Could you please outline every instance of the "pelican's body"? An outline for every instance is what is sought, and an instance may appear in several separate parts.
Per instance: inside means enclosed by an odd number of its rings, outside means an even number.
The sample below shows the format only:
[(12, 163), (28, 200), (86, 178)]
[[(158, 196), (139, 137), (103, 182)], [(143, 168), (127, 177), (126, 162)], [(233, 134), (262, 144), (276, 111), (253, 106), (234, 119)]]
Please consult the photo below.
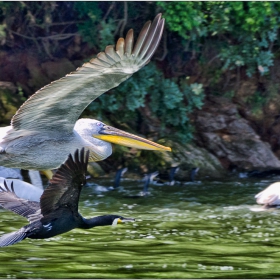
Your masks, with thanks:
[[(19, 182), (23, 180), (23, 178), (21, 174), (21, 170), (16, 168), (12, 168), (1, 166), (0, 167), (0, 184), (2, 184), (3, 183), (1, 179), (18, 179)], [(31, 182), (34, 187), (37, 187), (43, 190), (43, 185), (41, 177), (39, 172), (35, 170), (29, 170), (28, 173), (29, 177)]]
[(3, 188), (4, 188), (4, 180), (10, 186), (13, 181), (14, 190), (16, 195), (20, 198), (21, 198), (33, 201), (40, 201), (40, 198), (43, 192), (43, 189), (23, 181), (18, 179), (8, 179), (1, 177), (0, 178), (0, 187)]
[(280, 182), (277, 182), (270, 185), (265, 189), (256, 195), (255, 197), (258, 204), (261, 204), (267, 207), (273, 207), (280, 206)]
[[(5, 153), (0, 154), (1, 164), (8, 167), (12, 167), (18, 164), (19, 159), (20, 159), (25, 169), (34, 169), (41, 170), (56, 169), (64, 160), (65, 162), (66, 150), (73, 154), (76, 149), (80, 149), (86, 146), (90, 151), (90, 160), (92, 161), (103, 160), (112, 154), (112, 147), (110, 143), (105, 141), (100, 140), (91, 136), (92, 134), (97, 133), (99, 126), (96, 124), (101, 124), (101, 122), (90, 119), (81, 119), (76, 122), (73, 132), (66, 133), (63, 131), (40, 132), (36, 131), (31, 131), (28, 136), (24, 136), (21, 140), (17, 138), (10, 141), (3, 141), (1, 146), (5, 149)], [(18, 155), (15, 157), (10, 155)], [(30, 157), (30, 155), (34, 155), (34, 157)]]
[(23, 177), (22, 177), (20, 169), (16, 168), (10, 168), (2, 166), (0, 166), (0, 177), (7, 178), (11, 178), (16, 179), (23, 180)]
[(152, 23), (147, 21), (140, 33), (137, 42), (133, 45), (133, 31), (129, 30), (125, 39), (121, 38), (117, 41), (116, 51), (113, 46), (107, 46), (104, 53), (99, 53), (97, 57), (63, 78), (48, 85), (36, 92), (21, 106), (12, 119), (11, 126), (0, 129), (0, 164), (9, 167), (27, 169), (44, 170), (57, 169), (69, 154), (85, 146), (90, 152), (90, 161), (98, 161), (106, 158), (113, 152), (110, 142), (136, 148), (153, 150), (170, 151), (171, 149), (139, 137), (111, 127), (95, 120), (87, 119), (78, 119), (84, 109), (95, 99), (103, 93), (117, 86), (148, 63), (156, 49), (162, 36), (164, 21), (159, 14)]

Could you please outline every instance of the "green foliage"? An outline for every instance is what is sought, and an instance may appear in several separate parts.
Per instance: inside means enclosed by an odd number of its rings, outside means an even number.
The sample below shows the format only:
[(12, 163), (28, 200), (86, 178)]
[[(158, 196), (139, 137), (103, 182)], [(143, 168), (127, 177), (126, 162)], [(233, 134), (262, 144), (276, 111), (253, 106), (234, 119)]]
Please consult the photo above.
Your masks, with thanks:
[(162, 7), (164, 10), (164, 17), (166, 18), (167, 26), (173, 31), (178, 32), (179, 35), (185, 39), (189, 39), (191, 36), (193, 40), (196, 38), (196, 34), (192, 34), (189, 32), (195, 29), (199, 37), (205, 35), (205, 28), (202, 26), (205, 21), (202, 11), (201, 13), (201, 2), (173, 2), (157, 2), (158, 6)]
[(81, 1), (77, 1), (75, 2), (74, 3), (74, 10), (75, 12), (76, 10), (78, 19), (80, 19), (84, 21), (83, 23), (78, 24), (78, 28), (79, 32), (82, 36), (83, 40), (91, 45), (96, 45), (98, 42), (97, 37), (98, 39), (98, 30), (96, 27), (98, 23), (101, 19), (101, 12), (99, 8), (98, 7), (98, 2), (86, 1), (87, 2)]
[(123, 122), (127, 122), (137, 118), (137, 110), (141, 107), (148, 107), (152, 118), (161, 122), (160, 132), (160, 136), (169, 137), (166, 133), (167, 127), (171, 128), (174, 132), (173, 136), (178, 140), (183, 142), (191, 140), (192, 136), (193, 128), (190, 124), (188, 115), (196, 108), (202, 108), (204, 95), (203, 89), (201, 84), (193, 84), (189, 86), (185, 81), (181, 80), (181, 82), (174, 79), (165, 79), (162, 72), (158, 70), (154, 64), (150, 64), (134, 75), (128, 80), (116, 88), (110, 91), (110, 94), (104, 94), (99, 99), (94, 101), (88, 108), (99, 116), (101, 111), (107, 111), (117, 116), (119, 115)]
[(219, 57), (224, 63), (223, 70), (232, 70), (246, 65), (246, 73), (250, 77), (258, 70), (261, 75), (268, 73), (269, 67), (273, 65), (273, 54), (271, 48), (276, 43), (280, 20), (280, 2), (257, 2), (253, 1), (249, 2), (213, 1), (206, 1), (204, 2), (156, 2), (164, 11), (167, 23), (169, 29), (178, 33), (183, 39), (192, 41), (194, 46), (202, 44), (206, 37), (217, 37), (218, 40), (222, 40), (223, 44), (217, 44)]
[(101, 50), (105, 50), (106, 46), (110, 45), (114, 45), (114, 33), (116, 26), (113, 19), (109, 19), (108, 22), (102, 21), (101, 20), (100, 26), (101, 24), (101, 29), (99, 32), (100, 39), (100, 43), (99, 45)]
[[(275, 55), (279, 49), (278, 35), (280, 20), (280, 2), (234, 2), (230, 1), (140, 2), (87, 2), (36, 2), (32, 1), (8, 2), (0, 2), (0, 43), (3, 48), (13, 50), (28, 48), (43, 53), (42, 60), (57, 59), (61, 53), (66, 57), (69, 49), (68, 59), (89, 61), (87, 56), (96, 52), (103, 51), (108, 44), (115, 44), (116, 36), (127, 31), (131, 27), (138, 33), (146, 20), (152, 19), (157, 10), (162, 12), (166, 21), (167, 31), (161, 43), (159, 58), (165, 49), (165, 57), (162, 63), (166, 68), (159, 69), (151, 63), (118, 87), (103, 95), (88, 107), (101, 119), (106, 118), (111, 122), (121, 120), (135, 129), (156, 126), (154, 137), (176, 137), (183, 141), (191, 140), (193, 129), (189, 118), (193, 111), (203, 105), (204, 87), (207, 87), (207, 92), (233, 97), (236, 89), (232, 84), (232, 79), (241, 80), (244, 68), (249, 78), (257, 73), (265, 76), (273, 64)], [(251, 107), (256, 107), (269, 97), (256, 92), (250, 99), (246, 100)], [(73, 45), (73, 39), (78, 32), (81, 36), (83, 42), (87, 42), (89, 46), (76, 40)], [(190, 76), (199, 82), (191, 84), (184, 77)], [(190, 65), (196, 65), (193, 71), (187, 64), (191, 61)], [(206, 81), (203, 88), (201, 81)], [(167, 75), (174, 78), (165, 79)], [(180, 51), (180, 55), (173, 54)], [(229, 79), (224, 81), (225, 75)]]
[(246, 100), (246, 102), (249, 108), (251, 109), (252, 115), (256, 115), (255, 116), (263, 114), (262, 113), (262, 109), (266, 104), (268, 101), (267, 97), (263, 95), (263, 94), (258, 91), (256, 91), (253, 95), (249, 96)]

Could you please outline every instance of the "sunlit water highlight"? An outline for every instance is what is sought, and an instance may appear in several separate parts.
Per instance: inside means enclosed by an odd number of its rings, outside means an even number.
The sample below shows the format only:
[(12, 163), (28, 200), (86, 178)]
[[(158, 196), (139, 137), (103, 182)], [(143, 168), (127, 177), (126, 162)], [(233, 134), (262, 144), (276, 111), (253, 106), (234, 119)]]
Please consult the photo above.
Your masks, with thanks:
[[(86, 187), (82, 194), (79, 211), (86, 217), (111, 213), (136, 218), (136, 222), (115, 227), (100, 227), (85, 231), (78, 229), (56, 237), (44, 240), (35, 240), (27, 239), (13, 246), (0, 248), (0, 278), (7, 278), (280, 278), (280, 210), (266, 211), (251, 211), (261, 209), (255, 202), (254, 195), (274, 181), (270, 180), (258, 180), (238, 179), (228, 182), (208, 181), (171, 186), (150, 186), (150, 193), (148, 197), (130, 198), (126, 196), (138, 194), (142, 187), (139, 182), (124, 180), (120, 189), (104, 193), (96, 193), (93, 186)], [(1, 220), (0, 234), (13, 231), (26, 224), (26, 220), (8, 211), (0, 209)], [(101, 180), (99, 185), (110, 186), (112, 182)]]

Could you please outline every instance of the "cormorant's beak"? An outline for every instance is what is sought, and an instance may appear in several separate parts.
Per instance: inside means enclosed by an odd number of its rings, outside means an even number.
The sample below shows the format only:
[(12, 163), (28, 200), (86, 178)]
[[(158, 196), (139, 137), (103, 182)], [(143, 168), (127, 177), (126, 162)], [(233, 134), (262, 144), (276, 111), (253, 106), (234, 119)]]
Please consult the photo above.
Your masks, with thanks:
[(106, 125), (102, 125), (104, 126), (100, 127), (99, 134), (95, 135), (93, 135), (93, 137), (109, 142), (116, 144), (123, 145), (129, 147), (133, 147), (139, 149), (152, 150), (167, 151), (171, 151), (171, 147), (166, 147), (151, 141), (124, 131), (118, 129), (111, 126)]
[(117, 218), (113, 221), (112, 225), (115, 226), (118, 224), (120, 224), (128, 222), (133, 222), (136, 220), (133, 218)]
[(119, 224), (129, 222), (135, 222), (135, 219), (133, 218), (121, 218), (123, 219), (119, 218), (117, 223)]

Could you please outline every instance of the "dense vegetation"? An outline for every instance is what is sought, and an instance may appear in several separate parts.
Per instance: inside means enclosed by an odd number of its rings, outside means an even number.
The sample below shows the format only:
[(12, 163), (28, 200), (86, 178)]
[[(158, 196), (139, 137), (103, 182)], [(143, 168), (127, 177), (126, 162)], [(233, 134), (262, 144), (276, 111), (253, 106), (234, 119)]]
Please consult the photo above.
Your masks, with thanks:
[[(146, 20), (153, 19), (158, 12), (162, 12), (167, 23), (161, 44), (151, 63), (125, 83), (106, 94), (90, 105), (85, 113), (121, 126), (127, 123), (131, 129), (148, 135), (155, 140), (175, 138), (182, 142), (191, 141), (194, 129), (190, 121), (195, 108), (201, 108), (206, 94), (215, 94), (234, 98), (240, 81), (244, 77), (248, 78), (269, 76), (269, 71), (279, 53), (279, 43), (278, 34), (280, 22), (280, 2), (230, 2), (224, 1), (162, 2), (38, 2), (20, 1), (22, 2), (0, 2), (0, 49), (11, 54), (31, 48), (41, 61), (54, 60), (64, 57), (86, 61), (109, 44), (114, 44), (119, 35), (124, 36), (128, 28), (134, 28), (137, 35)], [(258, 108), (274, 96), (263, 87), (260, 82), (259, 88), (244, 100), (254, 109)], [(29, 94), (23, 91), (27, 99)]]

